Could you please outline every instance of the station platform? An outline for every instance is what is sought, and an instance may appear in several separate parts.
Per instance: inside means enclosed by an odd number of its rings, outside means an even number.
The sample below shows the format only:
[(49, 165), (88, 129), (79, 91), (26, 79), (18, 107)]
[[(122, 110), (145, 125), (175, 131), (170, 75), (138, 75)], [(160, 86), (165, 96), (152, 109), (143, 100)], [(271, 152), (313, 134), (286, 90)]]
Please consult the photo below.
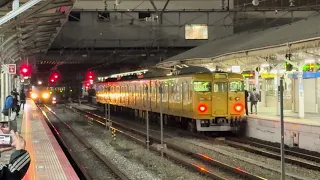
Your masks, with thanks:
[[(305, 117), (304, 118), (300, 118), (298, 117), (298, 113), (292, 112), (292, 110), (284, 110), (284, 121), (290, 123), (301, 124), (315, 126), (320, 126), (320, 114), (312, 113), (305, 113)], [(278, 116), (275, 108), (273, 108), (259, 107), (258, 114), (249, 114), (248, 118), (254, 117), (255, 118), (270, 120), (278, 121), (280, 120), (280, 116)]]
[[(26, 142), (26, 150), (30, 153), (31, 159), (31, 163), (29, 168), (23, 180), (77, 180), (79, 179), (76, 173), (68, 160), (59, 144), (52, 133), (44, 118), (42, 114), (32, 100), (27, 100), (26, 106), (24, 110), (21, 110), (19, 117), (17, 117), (17, 123), (18, 131), (25, 140)], [(3, 152), (0, 159), (0, 163), (7, 164), (9, 161), (12, 151)]]
[[(320, 152), (320, 114), (305, 113), (305, 118), (299, 118), (297, 113), (295, 113), (290, 110), (284, 111), (284, 116), (285, 144), (291, 147), (297, 147), (308, 150), (313, 151)], [(272, 142), (280, 143), (281, 139), (280, 128), (281, 127), (280, 120), (280, 116), (277, 115), (275, 108), (266, 108), (262, 107), (258, 109), (258, 114), (250, 114), (247, 117), (247, 123), (246, 136)]]

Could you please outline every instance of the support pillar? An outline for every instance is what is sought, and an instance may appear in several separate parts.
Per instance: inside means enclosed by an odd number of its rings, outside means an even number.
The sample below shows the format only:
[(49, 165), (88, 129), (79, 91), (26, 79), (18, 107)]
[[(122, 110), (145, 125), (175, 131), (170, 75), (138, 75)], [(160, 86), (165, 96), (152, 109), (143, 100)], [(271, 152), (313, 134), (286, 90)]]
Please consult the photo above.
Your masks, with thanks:
[[(4, 102), (6, 97), (5, 94), (5, 74), (3, 73), (3, 69), (1, 69), (1, 112), (4, 107)], [(5, 120), (5, 116), (1, 113), (1, 121), (4, 121)]]
[[(0, 86), (1, 84), (0, 94), (1, 92), (0, 96), (1, 95), (0, 99), (1, 103), (0, 101), (1, 111), (2, 111), (5, 99), (5, 90), (4, 86), (5, 78), (3, 70), (3, 68), (1, 65), (1, 78), (0, 76), (1, 80), (0, 78), (1, 83)], [(4, 39), (4, 36), (0, 35), (0, 43), (2, 43)], [(3, 121), (4, 121), (4, 116), (1, 112), (1, 116), (0, 114), (1, 119), (0, 120)], [(3, 61), (1, 57), (3, 56), (0, 56), (0, 61), (2, 66), (3, 65)], [(3, 48), (1, 46), (0, 51), (1, 55), (2, 53)]]
[(261, 106), (262, 107), (267, 107), (266, 98), (266, 84), (265, 86), (266, 82), (266, 79), (262, 79), (262, 83), (261, 96), (261, 104), (260, 102)]
[(298, 114), (299, 112), (299, 118), (303, 118), (305, 117), (304, 98), (303, 76), (303, 71), (301, 67), (302, 67), (300, 63), (299, 66), (298, 76), (299, 92), (299, 109)]
[(249, 79), (250, 78), (246, 78), (245, 81), (245, 85), (247, 90), (250, 91), (249, 86), (250, 88)]
[(279, 94), (280, 96), (279, 92), (280, 88), (279, 90), (281, 76), (280, 73), (280, 69), (278, 66), (277, 71), (277, 73), (274, 79), (275, 89), (275, 94), (273, 94), (277, 97), (276, 108), (277, 116), (280, 116), (280, 98)]
[[(255, 85), (256, 91), (260, 96), (261, 99), (260, 89), (259, 82), (259, 72), (257, 71), (255, 71)], [(259, 112), (259, 104), (261, 103), (258, 103), (257, 108), (257, 112)]]
[[(9, 88), (10, 90), (9, 83), (9, 74), (7, 73), (5, 73), (5, 85), (4, 83), (5, 91), (5, 96), (6, 98), (9, 94), (10, 96), (10, 93)], [(5, 119), (5, 121), (9, 121), (9, 116), (6, 116)]]

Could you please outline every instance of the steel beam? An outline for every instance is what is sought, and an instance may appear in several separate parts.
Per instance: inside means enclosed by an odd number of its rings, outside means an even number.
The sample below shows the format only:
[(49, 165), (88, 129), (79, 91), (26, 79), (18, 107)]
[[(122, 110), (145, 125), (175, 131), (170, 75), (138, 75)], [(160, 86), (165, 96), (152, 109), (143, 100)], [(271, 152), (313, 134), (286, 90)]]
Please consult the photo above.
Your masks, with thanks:
[[(33, 17), (37, 12), (51, 3), (52, 3), (53, 0), (46, 0), (48, 1), (43, 1), (43, 3), (41, 3), (37, 6), (34, 7), (31, 11), (26, 13), (25, 15), (23, 14), (16, 19), (3, 26), (4, 27), (0, 29), (0, 34), (4, 34), (7, 30), (12, 28), (19, 24), (22, 20), (24, 21), (29, 19)], [(39, 0), (31, 0), (34, 1), (41, 1)]]
[[(16, 17), (27, 10), (40, 2), (42, 0), (29, 0), (28, 2), (24, 4), (16, 10), (14, 11), (9, 12), (7, 15), (1, 18), (0, 19), (0, 26), (1, 26), (5, 23)], [(0, 34), (2, 34), (1, 32)]]
[(55, 35), (54, 33), (54, 36), (52, 40), (49, 44), (49, 48), (45, 51), (45, 55), (46, 54), (48, 50), (51, 46), (56, 37), (59, 33), (61, 30), (63, 26), (67, 21), (68, 15), (69, 17), (71, 10), (72, 12), (73, 6), (71, 6), (69, 10), (68, 8), (68, 12), (66, 11), (67, 12), (66, 15), (66, 16), (63, 22), (60, 27), (57, 31)]
[(43, 18), (52, 17), (56, 17), (62, 15), (63, 15), (63, 13), (57, 12), (56, 13), (52, 13), (38, 14), (32, 17), (34, 18), (31, 19)]
[(36, 34), (38, 35), (36, 36), (47, 34), (51, 34), (56, 33), (56, 32), (55, 28), (54, 30), (49, 31), (45, 30), (47, 31), (39, 31), (37, 30), (31, 33), (26, 34), (22, 36), (22, 40), (28, 39), (30, 37)]
[(60, 2), (54, 2), (47, 7), (44, 8), (38, 11), (38, 13), (41, 13), (51, 9), (62, 7), (67, 6), (72, 6), (73, 4), (73, 2), (67, 1), (64, 1)]

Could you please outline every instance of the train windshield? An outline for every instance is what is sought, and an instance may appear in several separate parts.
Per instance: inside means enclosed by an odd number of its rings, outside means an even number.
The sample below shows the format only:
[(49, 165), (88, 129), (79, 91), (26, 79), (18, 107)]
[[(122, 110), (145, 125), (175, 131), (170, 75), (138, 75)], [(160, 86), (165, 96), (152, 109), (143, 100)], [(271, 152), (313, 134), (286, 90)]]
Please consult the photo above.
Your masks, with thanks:
[(210, 81), (196, 81), (192, 84), (194, 84), (194, 91), (197, 92), (211, 92), (211, 88), (212, 86)]
[(243, 92), (244, 90), (244, 85), (243, 81), (231, 81), (229, 84), (229, 91), (232, 92)]

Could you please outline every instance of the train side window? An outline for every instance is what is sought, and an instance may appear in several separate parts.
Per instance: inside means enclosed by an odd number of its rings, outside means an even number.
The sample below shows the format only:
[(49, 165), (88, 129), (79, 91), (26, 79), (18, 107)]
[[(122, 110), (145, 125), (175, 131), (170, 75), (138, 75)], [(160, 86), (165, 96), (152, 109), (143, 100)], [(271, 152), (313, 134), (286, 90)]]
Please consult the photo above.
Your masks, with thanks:
[(227, 83), (225, 82), (215, 82), (214, 85), (214, 92), (227, 92), (228, 91), (227, 88)]

